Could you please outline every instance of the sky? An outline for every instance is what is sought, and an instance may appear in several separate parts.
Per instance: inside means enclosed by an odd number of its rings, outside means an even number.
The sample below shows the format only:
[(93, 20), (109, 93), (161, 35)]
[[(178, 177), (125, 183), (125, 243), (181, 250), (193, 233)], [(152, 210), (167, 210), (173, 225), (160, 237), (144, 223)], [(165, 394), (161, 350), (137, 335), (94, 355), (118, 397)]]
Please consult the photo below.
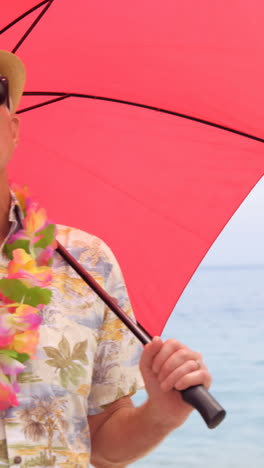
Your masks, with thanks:
[(201, 266), (224, 265), (264, 265), (264, 217), (263, 213), (264, 209), (264, 176), (254, 188), (233, 216), (213, 245), (203, 261)]

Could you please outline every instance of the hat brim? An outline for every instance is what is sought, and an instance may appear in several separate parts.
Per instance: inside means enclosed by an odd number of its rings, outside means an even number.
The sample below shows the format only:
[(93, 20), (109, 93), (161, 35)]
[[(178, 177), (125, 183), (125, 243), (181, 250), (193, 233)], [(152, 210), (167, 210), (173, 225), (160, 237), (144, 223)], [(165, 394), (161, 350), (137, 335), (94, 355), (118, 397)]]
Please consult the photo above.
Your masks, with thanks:
[(12, 112), (16, 112), (20, 99), (22, 95), (25, 83), (26, 77), (26, 73), (24, 65), (22, 61), (15, 55), (7, 51), (0, 50), (0, 74), (8, 79), (9, 87), (9, 94), (11, 99), (12, 105)]

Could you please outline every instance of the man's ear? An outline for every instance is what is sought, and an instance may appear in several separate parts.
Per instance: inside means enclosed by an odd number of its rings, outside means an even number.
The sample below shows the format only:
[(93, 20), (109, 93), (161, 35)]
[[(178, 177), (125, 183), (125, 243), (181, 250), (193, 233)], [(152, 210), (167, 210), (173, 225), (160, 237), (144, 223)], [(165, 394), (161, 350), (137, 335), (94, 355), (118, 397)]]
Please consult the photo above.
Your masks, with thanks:
[(19, 135), (20, 123), (20, 119), (17, 114), (12, 114), (11, 119), (11, 127), (12, 137), (14, 144), (15, 148), (16, 147), (19, 141)]

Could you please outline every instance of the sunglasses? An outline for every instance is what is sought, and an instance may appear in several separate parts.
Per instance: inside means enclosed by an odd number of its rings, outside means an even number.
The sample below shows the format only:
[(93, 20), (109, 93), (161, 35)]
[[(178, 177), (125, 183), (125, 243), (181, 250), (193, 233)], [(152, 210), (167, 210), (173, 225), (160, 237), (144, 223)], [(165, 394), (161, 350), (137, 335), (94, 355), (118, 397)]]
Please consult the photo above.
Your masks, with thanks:
[(2, 105), (6, 105), (8, 109), (10, 109), (9, 100), (9, 92), (8, 81), (6, 77), (0, 76), (0, 106)]

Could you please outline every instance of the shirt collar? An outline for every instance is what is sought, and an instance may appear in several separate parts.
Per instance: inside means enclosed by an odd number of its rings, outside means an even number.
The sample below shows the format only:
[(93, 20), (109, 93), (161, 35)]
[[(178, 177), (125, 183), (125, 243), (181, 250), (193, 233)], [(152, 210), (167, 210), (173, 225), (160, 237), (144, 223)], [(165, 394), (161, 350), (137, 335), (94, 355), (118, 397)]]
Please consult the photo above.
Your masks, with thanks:
[(9, 231), (7, 236), (4, 241), (0, 247), (0, 258), (2, 253), (2, 252), (4, 244), (5, 244), (9, 237), (17, 231), (22, 228), (23, 214), (22, 210), (19, 204), (18, 200), (13, 191), (10, 191), (11, 198), (11, 202), (9, 212), (9, 222), (11, 223)]
[(9, 213), (9, 221), (12, 223), (18, 223), (16, 224), (20, 227), (22, 227), (22, 221), (24, 217), (23, 212), (20, 206), (17, 198), (14, 192), (12, 191), (10, 191), (11, 199), (11, 201)]

